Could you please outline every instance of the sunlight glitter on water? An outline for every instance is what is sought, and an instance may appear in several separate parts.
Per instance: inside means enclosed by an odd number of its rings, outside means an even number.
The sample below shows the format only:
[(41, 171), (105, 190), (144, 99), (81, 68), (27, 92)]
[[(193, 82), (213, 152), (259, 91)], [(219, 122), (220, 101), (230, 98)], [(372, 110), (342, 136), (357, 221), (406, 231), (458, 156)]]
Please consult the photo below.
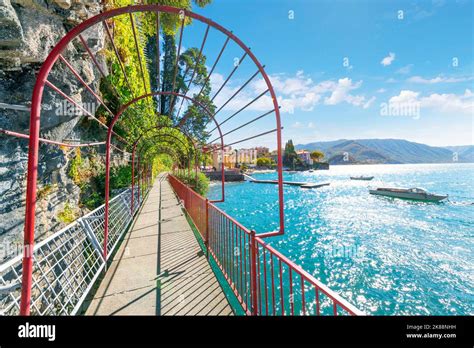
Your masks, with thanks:
[[(330, 182), (331, 186), (307, 190), (296, 187), (285, 186), (285, 216), (286, 232), (284, 236), (267, 239), (270, 243), (356, 306), (370, 314), (384, 315), (405, 314), (415, 315), (474, 314), (474, 205), (468, 205), (474, 201), (474, 164), (423, 164), (419, 165), (389, 165), (333, 166), (327, 171), (303, 172), (285, 175), (285, 181)], [(275, 185), (247, 183), (226, 183), (226, 202), (218, 205), (246, 226), (261, 232), (270, 231), (278, 227), (278, 212), (277, 189)], [(422, 187), (433, 193), (449, 194), (450, 201), (438, 204), (408, 201), (369, 195), (368, 188), (381, 187)], [(366, 182), (349, 180), (350, 175), (375, 175), (374, 180)], [(212, 185), (208, 195), (212, 198), (219, 196), (220, 185)], [(263, 179), (276, 179), (275, 173), (257, 175)], [(341, 248), (354, 251), (348, 254), (340, 253)]]

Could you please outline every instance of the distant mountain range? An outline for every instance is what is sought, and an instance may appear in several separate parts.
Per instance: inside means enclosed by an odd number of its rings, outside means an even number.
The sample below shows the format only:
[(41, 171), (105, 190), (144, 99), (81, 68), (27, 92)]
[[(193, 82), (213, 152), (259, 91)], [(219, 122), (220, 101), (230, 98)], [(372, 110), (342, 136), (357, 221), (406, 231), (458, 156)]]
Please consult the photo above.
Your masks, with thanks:
[(340, 140), (294, 145), (297, 150), (305, 149), (310, 151), (317, 150), (322, 150), (325, 154), (325, 160), (332, 164), (390, 164), (413, 163), (449, 163), (455, 161), (457, 156), (457, 162), (474, 162), (474, 145), (458, 146), (435, 147), (399, 139), (362, 139), (352, 140), (342, 139)]

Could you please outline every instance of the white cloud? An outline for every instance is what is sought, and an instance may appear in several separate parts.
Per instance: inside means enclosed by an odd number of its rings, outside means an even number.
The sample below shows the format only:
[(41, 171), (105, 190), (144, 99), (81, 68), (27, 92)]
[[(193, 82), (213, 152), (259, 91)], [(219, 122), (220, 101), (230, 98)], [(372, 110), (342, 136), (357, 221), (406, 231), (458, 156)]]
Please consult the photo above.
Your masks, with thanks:
[(391, 63), (395, 60), (395, 53), (390, 52), (388, 56), (383, 58), (381, 62), (380, 62), (383, 66), (387, 66), (392, 64)]
[(362, 85), (362, 81), (359, 81), (353, 84), (352, 80), (346, 77), (347, 78), (339, 79), (330, 96), (325, 98), (324, 103), (327, 105), (334, 105), (338, 104), (342, 102), (346, 102), (355, 106), (366, 108), (370, 106), (373, 101), (374, 97), (368, 100), (366, 100), (365, 96), (359, 95), (353, 95), (348, 92), (357, 89)]
[(379, 89), (375, 92), (380, 93), (385, 93), (386, 91), (386, 89), (382, 88)]
[[(362, 81), (353, 83), (349, 78), (343, 78), (336, 81), (330, 80), (326, 80), (319, 82), (314, 81), (301, 70), (294, 75), (290, 76), (283, 74), (276, 74), (269, 76), (278, 99), (278, 103), (281, 107), (280, 111), (283, 113), (293, 113), (297, 110), (308, 111), (314, 110), (314, 107), (322, 102), (327, 105), (335, 105), (344, 102), (360, 107), (368, 107), (371, 103), (370, 99), (368, 100), (363, 95), (354, 95), (349, 92), (359, 88), (362, 84)], [(258, 79), (250, 84), (225, 106), (225, 110), (236, 111), (251, 101), (258, 95), (267, 89), (266, 82), (262, 79)], [(218, 108), (224, 103), (240, 88), (240, 84), (232, 84), (228, 83), (220, 92), (214, 101)], [(273, 108), (273, 101), (268, 93), (250, 105), (246, 110), (268, 111)], [(214, 73), (211, 77), (211, 86), (214, 93), (220, 88), (225, 79), (220, 73)]]
[(389, 103), (392, 104), (399, 104), (412, 103), (417, 102), (417, 99), (419, 95), (419, 92), (415, 92), (410, 90), (402, 90), (398, 96), (393, 96), (395, 97), (390, 98)]
[(426, 79), (420, 76), (413, 76), (409, 78), (408, 77), (407, 81), (413, 83), (427, 84), (446, 83), (454, 83), (470, 81), (474, 79), (474, 77), (471, 76), (467, 77), (458, 77), (460, 78), (448, 77), (438, 76), (430, 79)]
[(368, 100), (368, 101), (364, 103), (363, 108), (366, 109), (370, 107), (376, 99), (376, 97), (374, 96), (372, 97)]
[(298, 122), (293, 123), (291, 127), (294, 128), (303, 128), (304, 126), (301, 122), (297, 121)]
[(389, 104), (395, 105), (394, 104), (404, 105), (417, 103), (421, 108), (432, 109), (440, 112), (453, 114), (456, 113), (474, 115), (474, 93), (467, 88), (464, 93), (460, 95), (454, 94), (442, 94), (434, 93), (427, 96), (421, 96), (419, 92), (408, 90), (402, 90), (399, 95), (391, 98), (390, 97)]
[(400, 74), (404, 74), (405, 75), (410, 73), (411, 71), (412, 66), (413, 68), (413, 64), (409, 64), (397, 70), (396, 73)]
[(308, 128), (315, 128), (315, 124), (313, 122), (309, 122), (308, 124)]

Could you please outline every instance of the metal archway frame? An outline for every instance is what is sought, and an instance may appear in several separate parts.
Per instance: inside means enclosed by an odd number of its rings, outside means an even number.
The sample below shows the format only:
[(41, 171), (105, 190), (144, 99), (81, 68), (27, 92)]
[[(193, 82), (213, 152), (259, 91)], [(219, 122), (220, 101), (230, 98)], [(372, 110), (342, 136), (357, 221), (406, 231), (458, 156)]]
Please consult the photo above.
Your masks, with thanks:
[[(245, 56), (249, 56), (257, 67), (266, 83), (273, 102), (277, 128), (275, 130), (277, 135), (278, 171), (278, 189), (280, 220), (280, 229), (275, 232), (265, 233), (260, 236), (268, 236), (284, 233), (283, 188), (281, 141), (281, 126), (278, 102), (269, 78), (262, 66), (247, 46), (231, 32), (211, 20), (187, 10), (161, 5), (137, 5), (116, 9), (101, 13), (87, 20), (75, 27), (62, 38), (52, 50), (44, 62), (38, 74), (33, 92), (30, 119), (28, 162), (24, 236), (24, 245), (22, 265), (22, 286), (20, 308), (20, 315), (29, 315), (30, 310), (34, 241), (36, 198), (38, 171), (38, 162), (41, 104), (45, 84), (54, 89), (56, 88), (47, 79), (53, 66), (60, 57), (62, 52), (73, 39), (79, 37), (84, 44), (83, 40), (80, 34), (90, 27), (113, 17), (128, 13), (143, 12), (162, 12), (180, 15), (180, 14), (207, 24), (227, 36), (227, 42), (230, 38), (245, 52)], [(108, 169), (110, 169), (110, 149), (113, 124), (108, 128), (107, 143), (107, 153)], [(106, 200), (108, 200), (108, 187), (110, 175), (108, 171), (106, 177)], [(221, 140), (221, 146), (222, 152), (224, 147), (222, 131), (218, 127)], [(183, 95), (175, 93), (173, 98), (180, 96), (184, 98), (191, 99)], [(115, 123), (120, 115), (118, 114), (114, 116)], [(104, 216), (108, 221), (108, 210)], [(224, 179), (224, 168), (222, 164), (222, 174)], [(217, 126), (220, 124), (212, 117)], [(56, 91), (69, 100), (67, 96)], [(223, 198), (224, 200), (224, 188), (222, 188)], [(143, 96), (136, 99), (147, 97)], [(171, 94), (174, 92), (165, 92)]]
[[(196, 163), (197, 161), (197, 149), (196, 145), (191, 137), (187, 133), (182, 130), (180, 130), (175, 127), (164, 125), (159, 125), (150, 128), (142, 132), (134, 142), (133, 144), (132, 157), (132, 170), (131, 203), (131, 211), (134, 212), (134, 177), (135, 159), (137, 146), (140, 141), (145, 136), (152, 130), (170, 129), (177, 130), (179, 133), (184, 135), (193, 146), (196, 156)], [(196, 169), (196, 178), (197, 176), (197, 167)]]
[[(134, 198), (135, 174), (135, 165), (132, 161), (132, 175), (131, 180), (132, 178), (131, 212), (134, 213)], [(145, 149), (148, 151), (149, 147), (157, 146), (161, 143), (150, 144), (144, 143), (142, 148), (139, 149), (137, 159), (138, 157), (138, 170), (140, 170), (140, 158), (142, 158), (142, 151), (147, 144), (149, 146)], [(104, 258), (106, 258), (107, 252), (107, 245), (105, 241), (108, 235), (104, 234), (104, 243), (103, 247), (104, 253)], [(190, 152), (184, 142), (179, 142), (185, 146), (186, 152), (182, 154), (187, 156), (189, 162)], [(178, 137), (163, 134), (162, 137), (170, 137), (176, 140), (181, 141)], [(170, 145), (175, 144), (169, 139), (159, 139), (163, 140)], [(140, 181), (138, 181), (138, 199), (140, 202)], [(171, 147), (168, 148), (178, 153), (178, 149)], [(140, 171), (137, 179), (140, 180)], [(146, 163), (142, 163), (142, 167), (146, 165)], [(160, 135), (156, 135), (157, 137)]]
[[(159, 138), (157, 142), (153, 143), (143, 143), (143, 145), (138, 151), (139, 156), (143, 158), (143, 154), (147, 152), (151, 147), (156, 146), (162, 142), (164, 142), (170, 145), (174, 144), (173, 140), (177, 141), (182, 145), (184, 146), (186, 151), (180, 151), (176, 149), (177, 151), (181, 152), (182, 155), (184, 155), (188, 163), (188, 165), (191, 158), (191, 152), (184, 142), (182, 142), (179, 138), (172, 135), (166, 134), (157, 134), (151, 138)], [(183, 165), (186, 163), (182, 163)]]
[[(204, 110), (209, 115), (216, 125), (217, 128), (220, 135), (222, 156), (223, 159), (224, 147), (224, 141), (220, 127), (213, 114), (201, 103), (193, 98), (187, 96), (176, 92), (160, 91), (162, 92), (155, 92), (146, 94), (133, 99), (121, 107), (112, 120), (107, 131), (106, 146), (106, 156), (105, 179), (105, 197), (104, 220), (104, 257), (106, 260), (107, 250), (106, 246), (109, 226), (109, 211), (110, 189), (110, 148), (114, 126), (126, 110), (132, 105), (143, 99), (159, 95), (168, 95), (181, 97), (192, 101)], [(225, 198), (224, 181), (225, 183), (225, 169), (223, 165), (221, 167), (222, 183), (221, 194), (222, 199), (216, 202), (223, 202)]]

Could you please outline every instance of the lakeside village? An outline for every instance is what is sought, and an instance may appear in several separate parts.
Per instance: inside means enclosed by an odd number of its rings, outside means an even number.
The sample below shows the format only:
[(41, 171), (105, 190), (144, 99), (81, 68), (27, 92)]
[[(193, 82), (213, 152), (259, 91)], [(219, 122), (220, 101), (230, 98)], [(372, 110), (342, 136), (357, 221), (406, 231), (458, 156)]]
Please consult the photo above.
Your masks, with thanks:
[[(261, 146), (250, 148), (245, 148), (235, 149), (230, 146), (225, 147), (220, 152), (220, 146), (216, 144), (212, 145), (215, 149), (208, 158), (206, 165), (200, 168), (211, 180), (221, 180), (221, 167), (223, 164), (225, 171), (225, 181), (244, 181), (244, 174), (250, 174), (258, 172), (265, 172), (275, 170), (277, 165), (277, 150), (270, 151), (268, 147)], [(292, 140), (289, 140), (282, 149), (284, 170), (289, 172), (302, 171), (325, 170), (329, 169), (329, 163), (323, 161), (325, 154), (321, 151), (295, 150)]]

